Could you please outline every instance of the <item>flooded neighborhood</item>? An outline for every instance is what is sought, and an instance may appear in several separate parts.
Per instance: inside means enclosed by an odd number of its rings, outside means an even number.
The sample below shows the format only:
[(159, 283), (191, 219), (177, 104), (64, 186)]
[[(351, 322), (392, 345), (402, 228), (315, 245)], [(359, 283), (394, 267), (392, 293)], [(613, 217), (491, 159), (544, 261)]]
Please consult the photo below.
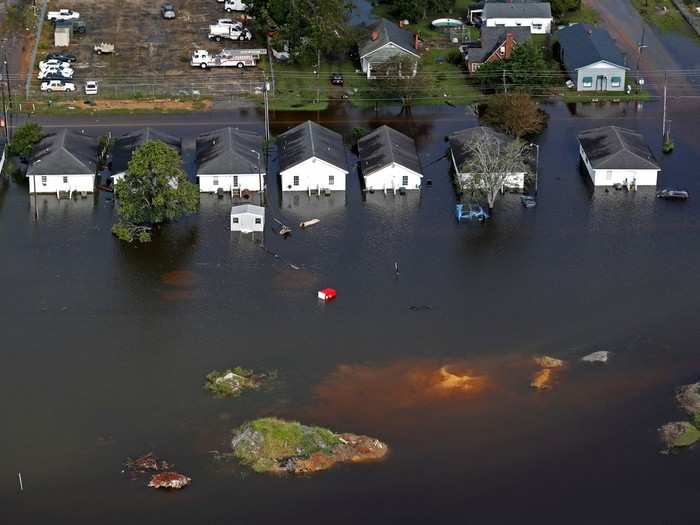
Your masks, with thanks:
[[(667, 0), (517, 2), (450, 0), (355, 2), (323, 20), (331, 39), (309, 29), (337, 0), (234, 2), (105, 3), (16, 0), (0, 6), (3, 66), (0, 141), (0, 252), (3, 256), (0, 388), (4, 418), (0, 464), (0, 518), (7, 524), (280, 522), (331, 523), (696, 523), (700, 432), (700, 360), (696, 348), (700, 255), (700, 140), (696, 131), (700, 106), (700, 3)], [(84, 34), (71, 24), (69, 45), (59, 47), (61, 18), (85, 22)], [(250, 31), (251, 40), (217, 41), (220, 18), (228, 33)], [(209, 67), (194, 63), (197, 50), (218, 54)], [(116, 52), (97, 55), (93, 45), (113, 43)], [(97, 94), (86, 93), (87, 81), (97, 82)]]

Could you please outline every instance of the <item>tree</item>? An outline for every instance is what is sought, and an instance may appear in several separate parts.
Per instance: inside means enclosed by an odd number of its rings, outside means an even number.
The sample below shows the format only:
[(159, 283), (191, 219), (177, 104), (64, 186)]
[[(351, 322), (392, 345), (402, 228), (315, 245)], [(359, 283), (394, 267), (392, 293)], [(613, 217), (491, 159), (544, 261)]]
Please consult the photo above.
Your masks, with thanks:
[(461, 173), (469, 174), (462, 183), (462, 189), (475, 197), (482, 196), (487, 199), (489, 208), (493, 209), (497, 197), (503, 190), (509, 177), (513, 174), (527, 172), (526, 161), (527, 146), (518, 139), (505, 141), (497, 135), (481, 130), (464, 146), (463, 151), (466, 160), (461, 167)]
[(512, 88), (519, 88), (530, 89), (536, 86), (544, 85), (551, 81), (550, 70), (546, 61), (541, 47), (535, 42), (531, 40), (515, 47), (509, 59), (483, 63), (476, 72), (476, 78), (481, 82), (482, 86), (492, 89), (501, 86), (504, 82)]
[(518, 138), (539, 133), (546, 127), (547, 115), (539, 109), (533, 99), (527, 93), (514, 93), (512, 94), (501, 94), (490, 97), (482, 117), (485, 122), (514, 137)]
[(43, 130), (39, 124), (32, 122), (27, 122), (15, 130), (8, 148), (8, 155), (15, 156), (22, 158), (28, 158), (31, 154), (34, 145), (41, 141), (44, 137)]
[(416, 74), (417, 68), (417, 58), (406, 55), (398, 55), (383, 63), (374, 65), (372, 69), (374, 81), (377, 87), (381, 91), (382, 96), (399, 99), (404, 107), (411, 107), (414, 97), (427, 87), (429, 80), (428, 76)]
[(551, 0), (550, 2), (552, 11), (555, 16), (560, 17), (566, 14), (566, 13), (580, 9), (581, 5), (581, 0)]
[(196, 211), (199, 203), (198, 188), (189, 182), (183, 170), (180, 156), (176, 150), (160, 141), (153, 140), (145, 143), (135, 151), (128, 165), (125, 177), (115, 185), (115, 192), (119, 205), (119, 222), (113, 226), (112, 231), (119, 239), (130, 242), (137, 238), (140, 242), (150, 242), (152, 227), (167, 221), (172, 221), (182, 216)]

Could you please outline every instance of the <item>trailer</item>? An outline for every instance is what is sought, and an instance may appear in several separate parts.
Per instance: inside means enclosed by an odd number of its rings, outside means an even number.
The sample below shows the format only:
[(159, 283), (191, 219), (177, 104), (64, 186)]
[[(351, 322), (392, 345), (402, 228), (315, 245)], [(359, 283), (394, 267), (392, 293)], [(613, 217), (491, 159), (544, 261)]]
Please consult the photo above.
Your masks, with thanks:
[(242, 54), (236, 50), (224, 50), (217, 54), (213, 55), (205, 50), (197, 50), (192, 53), (191, 64), (192, 67), (199, 67), (202, 69), (206, 69), (210, 67), (236, 67), (240, 69), (244, 67), (253, 67), (257, 65), (257, 60), (255, 56), (248, 54)]

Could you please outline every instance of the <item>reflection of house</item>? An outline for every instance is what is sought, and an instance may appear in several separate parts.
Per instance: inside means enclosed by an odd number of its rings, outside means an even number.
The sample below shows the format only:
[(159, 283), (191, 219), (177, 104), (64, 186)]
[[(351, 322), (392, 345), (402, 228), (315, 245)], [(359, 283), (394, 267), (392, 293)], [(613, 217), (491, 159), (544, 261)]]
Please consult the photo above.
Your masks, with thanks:
[(264, 186), (265, 166), (265, 159), (263, 151), (263, 141), (261, 136), (252, 132), (227, 127), (198, 136), (196, 142), (196, 174), (199, 180), (200, 192), (214, 192), (220, 189), (227, 192), (235, 190), (246, 191), (259, 191)]
[[(464, 171), (464, 164), (470, 160), (469, 144), (478, 139), (481, 135), (485, 135), (492, 139), (495, 145), (503, 146), (513, 142), (513, 139), (488, 127), (475, 127), (456, 132), (449, 136), (450, 152), (452, 161), (455, 172), (461, 184), (465, 184), (469, 179), (471, 174)], [(523, 190), (525, 185), (526, 173), (524, 169), (522, 172), (510, 173), (506, 177), (504, 187), (511, 189)]]
[(26, 174), (29, 181), (29, 193), (84, 192), (93, 192), (99, 150), (98, 139), (63, 129), (55, 133), (51, 133), (42, 139), (34, 148)]
[(627, 184), (639, 186), (656, 186), (657, 178), (660, 168), (641, 134), (631, 130), (614, 126), (608, 126), (584, 131), (578, 135), (580, 146), (580, 156), (590, 176), (594, 186), (610, 186), (616, 184)]
[(365, 183), (365, 187), (369, 190), (395, 190), (400, 188), (411, 189), (420, 189), (422, 175), (420, 161), (417, 154), (415, 143), (413, 139), (385, 125), (361, 138), (358, 143), (358, 149), (362, 173)]
[(381, 19), (369, 28), (370, 33), (366, 39), (358, 44), (362, 71), (367, 74), (367, 78), (372, 78), (372, 73), (375, 68), (398, 57), (409, 57), (415, 61), (412, 71), (402, 71), (401, 74), (408, 76), (415, 76), (417, 60), (420, 58), (417, 52), (418, 44), (417, 36), (408, 31), (385, 19)]
[(534, 34), (550, 34), (553, 20), (550, 2), (513, 1), (503, 2), (490, 0), (485, 3), (482, 14), (483, 25), (490, 27), (527, 27)]
[(264, 228), (265, 208), (263, 207), (250, 204), (244, 204), (231, 207), (230, 226), (231, 231), (239, 231), (245, 233), (258, 232), (262, 232)]
[(347, 165), (343, 140), (341, 135), (318, 124), (311, 121), (307, 121), (281, 134), (277, 139), (279, 155), (281, 183), (282, 191), (308, 191), (335, 190), (344, 191), (346, 187)]
[(115, 184), (122, 180), (126, 174), (129, 163), (135, 151), (149, 141), (160, 141), (173, 148), (180, 154), (181, 152), (181, 140), (168, 134), (149, 128), (144, 128), (124, 134), (116, 139), (112, 147), (110, 171), (111, 169), (113, 183)]
[(515, 28), (491, 27), (483, 27), (481, 31), (481, 36), (478, 48), (469, 46), (468, 50), (467, 65), (469, 73), (474, 73), (482, 63), (492, 62), (509, 59), (514, 47), (525, 42), (530, 39), (531, 34), (528, 28), (517, 27)]
[(577, 91), (623, 91), (625, 87), (625, 78), (626, 70), (624, 58), (609, 35), (605, 30), (586, 24), (573, 24), (557, 32), (559, 55), (561, 61), (576, 86)]

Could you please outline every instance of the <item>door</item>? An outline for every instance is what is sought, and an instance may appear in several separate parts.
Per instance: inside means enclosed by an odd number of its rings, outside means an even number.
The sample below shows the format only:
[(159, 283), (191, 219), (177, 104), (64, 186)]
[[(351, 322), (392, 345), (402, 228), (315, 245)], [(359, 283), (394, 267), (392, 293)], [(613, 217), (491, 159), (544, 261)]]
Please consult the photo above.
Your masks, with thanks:
[(607, 77), (603, 75), (598, 75), (596, 79), (596, 91), (607, 91)]

